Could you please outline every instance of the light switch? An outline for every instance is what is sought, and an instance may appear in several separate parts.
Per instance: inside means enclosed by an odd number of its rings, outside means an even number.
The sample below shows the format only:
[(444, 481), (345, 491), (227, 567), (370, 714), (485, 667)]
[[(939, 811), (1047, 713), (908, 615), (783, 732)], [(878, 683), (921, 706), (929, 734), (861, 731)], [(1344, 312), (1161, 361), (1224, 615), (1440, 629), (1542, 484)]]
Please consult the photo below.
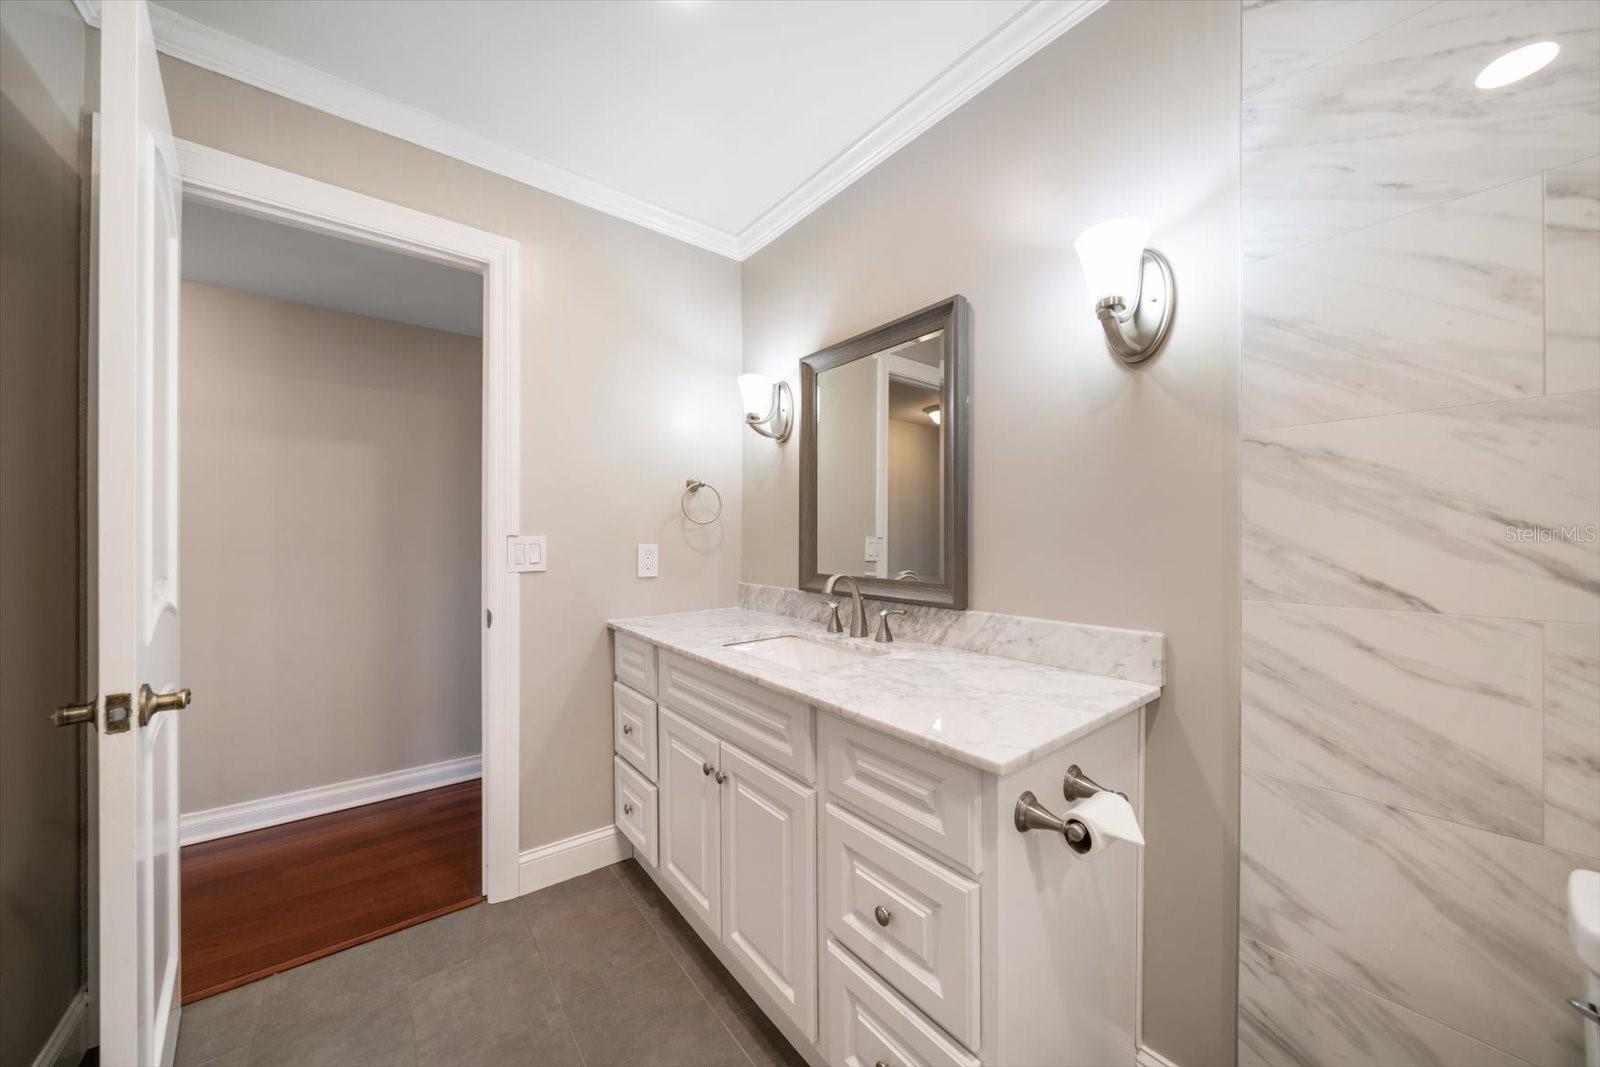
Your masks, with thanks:
[(654, 544), (638, 544), (637, 549), (637, 576), (641, 578), (653, 578), (659, 575), (659, 546)]
[(533, 536), (512, 536), (507, 538), (507, 569), (513, 573), (542, 572), (547, 570), (546, 559), (546, 535), (535, 535)]
[(867, 536), (865, 539), (864, 562), (877, 562), (882, 561), (886, 538), (877, 536)]

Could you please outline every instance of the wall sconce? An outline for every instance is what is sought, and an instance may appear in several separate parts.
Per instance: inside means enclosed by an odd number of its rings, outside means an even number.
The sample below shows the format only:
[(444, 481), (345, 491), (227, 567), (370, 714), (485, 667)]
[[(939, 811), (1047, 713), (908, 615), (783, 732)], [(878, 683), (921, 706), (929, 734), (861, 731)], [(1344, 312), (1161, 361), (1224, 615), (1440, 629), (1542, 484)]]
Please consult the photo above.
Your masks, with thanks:
[(786, 380), (775, 380), (759, 374), (741, 374), (738, 379), (746, 425), (763, 436), (782, 442), (788, 440), (793, 422), (793, 408), (792, 393)]
[(1175, 285), (1170, 265), (1163, 255), (1147, 247), (1150, 231), (1149, 222), (1136, 218), (1118, 218), (1097, 224), (1080, 233), (1074, 244), (1085, 274), (1087, 286), (1111, 351), (1128, 365), (1145, 361), (1161, 347), (1170, 329), (1175, 299)]

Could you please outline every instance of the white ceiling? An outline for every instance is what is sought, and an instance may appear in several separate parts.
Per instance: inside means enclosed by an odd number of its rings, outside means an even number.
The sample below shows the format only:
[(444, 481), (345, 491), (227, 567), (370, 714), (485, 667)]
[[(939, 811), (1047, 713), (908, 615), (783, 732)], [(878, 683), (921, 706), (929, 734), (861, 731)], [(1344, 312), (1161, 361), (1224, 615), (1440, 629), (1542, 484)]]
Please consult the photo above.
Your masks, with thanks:
[(481, 336), (482, 292), (480, 275), (399, 253), (193, 201), (186, 201), (183, 208), (181, 265), (184, 279), (318, 307), (473, 336)]
[(605, 0), (508, 3), (488, 0), (159, 0), (152, 14), (159, 46), (171, 54), (736, 258), (753, 252), (903, 144), (1100, 5), (1104, 0)]

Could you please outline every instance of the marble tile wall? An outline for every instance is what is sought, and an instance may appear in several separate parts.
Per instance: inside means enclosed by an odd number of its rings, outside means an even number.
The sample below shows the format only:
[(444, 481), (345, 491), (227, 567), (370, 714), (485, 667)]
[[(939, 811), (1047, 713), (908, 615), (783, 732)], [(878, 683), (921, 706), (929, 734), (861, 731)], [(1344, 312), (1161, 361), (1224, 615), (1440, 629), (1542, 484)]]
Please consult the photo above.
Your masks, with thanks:
[[(1576, 1063), (1582, 1058), (1578, 1017), (1563, 1005), (1580, 980), (1565, 928), (1565, 877), (1575, 866), (1600, 866), (1600, 299), (1600, 3), (1541, 0), (1360, 1), (1248, 0), (1243, 6), (1244, 287), (1240, 1061), (1247, 1064)], [(1472, 85), (1484, 64), (1518, 45), (1549, 38), (1563, 50), (1545, 71), (1493, 93)]]

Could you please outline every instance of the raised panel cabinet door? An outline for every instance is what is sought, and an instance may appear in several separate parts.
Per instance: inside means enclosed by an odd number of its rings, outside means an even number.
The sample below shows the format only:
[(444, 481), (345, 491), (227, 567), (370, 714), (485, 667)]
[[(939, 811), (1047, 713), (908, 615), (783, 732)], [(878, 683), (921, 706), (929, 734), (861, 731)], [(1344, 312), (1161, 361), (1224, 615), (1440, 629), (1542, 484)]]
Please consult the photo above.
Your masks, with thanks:
[(721, 881), (720, 790), (716, 777), (720, 756), (717, 738), (663, 708), (658, 713), (659, 758), (658, 763), (658, 844), (660, 873), (677, 892), (682, 902), (700, 916), (713, 930), (721, 930)]
[(817, 801), (815, 790), (800, 784), (724, 741), (721, 748), (722, 787), (723, 943), (811, 1040), (815, 1040), (817, 1023), (816, 835)]

